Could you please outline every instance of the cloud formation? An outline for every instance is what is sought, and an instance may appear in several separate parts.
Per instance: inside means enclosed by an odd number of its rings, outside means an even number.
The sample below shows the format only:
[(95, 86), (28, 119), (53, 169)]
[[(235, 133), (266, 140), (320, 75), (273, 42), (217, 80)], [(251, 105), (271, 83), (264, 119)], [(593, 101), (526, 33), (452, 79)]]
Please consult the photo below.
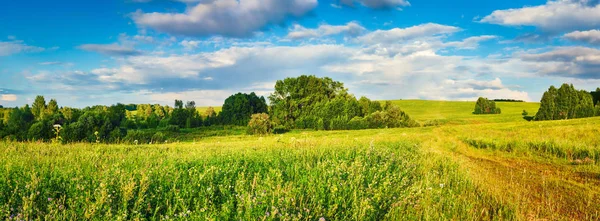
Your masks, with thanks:
[(296, 39), (317, 38), (321, 37), (334, 35), (343, 34), (354, 37), (360, 35), (367, 30), (357, 22), (353, 21), (343, 25), (335, 25), (323, 24), (319, 25), (316, 29), (311, 29), (303, 27), (302, 25), (296, 24), (290, 29), (287, 38), (292, 39)]
[(437, 36), (454, 33), (460, 31), (461, 29), (457, 27), (444, 25), (433, 23), (427, 23), (419, 25), (406, 28), (396, 28), (388, 30), (377, 30), (357, 38), (359, 42), (367, 44), (393, 44), (415, 39), (426, 36), (430, 37)]
[(77, 47), (82, 50), (95, 52), (106, 55), (113, 56), (126, 56), (139, 55), (143, 53), (133, 48), (117, 44), (83, 44), (85, 45), (81, 45)]
[(525, 53), (520, 56), (521, 59), (526, 62), (535, 63), (536, 67), (535, 72), (542, 76), (553, 76), (573, 78), (584, 79), (600, 79), (600, 50), (592, 48), (582, 47), (558, 47), (546, 52), (540, 53)]
[(596, 30), (581, 31), (577, 31), (565, 34), (563, 37), (572, 41), (575, 41), (587, 43), (596, 45), (600, 45), (600, 30), (594, 29)]
[(344, 5), (350, 6), (354, 6), (355, 1), (356, 2), (366, 7), (372, 8), (375, 9), (381, 9), (394, 8), (404, 6), (410, 6), (409, 2), (405, 0), (340, 0), (340, 3)]
[(201, 2), (194, 6), (189, 5), (185, 12), (181, 13), (162, 13), (156, 12), (148, 13), (138, 12), (133, 15), (133, 19), (139, 26), (152, 28), (158, 31), (175, 35), (179, 35), (199, 37), (217, 35), (232, 37), (248, 37), (261, 30), (269, 25), (283, 23), (288, 17), (301, 17), (314, 9), (317, 5), (317, 0), (216, 0)]
[(30, 53), (41, 52), (45, 50), (44, 48), (35, 46), (31, 46), (26, 44), (19, 40), (15, 40), (11, 41), (5, 41), (7, 42), (0, 41), (0, 56), (7, 56), (15, 54), (24, 53)]
[[(496, 38), (495, 36), (475, 36), (456, 41), (446, 41), (444, 37), (460, 30), (460, 28), (436, 24), (425, 24), (401, 29), (380, 30), (366, 34), (357, 38), (358, 45), (329, 43), (304, 44), (293, 46), (280, 46), (269, 44), (232, 45), (213, 51), (203, 51), (186, 54), (149, 54), (130, 56), (118, 60), (119, 64), (115, 67), (98, 68), (90, 71), (83, 71), (59, 73), (40, 73), (29, 78), (32, 82), (47, 83), (49, 79), (58, 79), (54, 82), (69, 91), (84, 88), (89, 92), (93, 88), (100, 90), (125, 91), (129, 93), (146, 92), (143, 96), (162, 96), (159, 100), (171, 101), (174, 96), (186, 97), (209, 91), (219, 91), (224, 94), (237, 91), (259, 91), (267, 95), (272, 89), (272, 83), (280, 79), (306, 74), (313, 74), (319, 76), (328, 76), (346, 83), (352, 92), (360, 96), (364, 95), (377, 99), (415, 98), (464, 100), (483, 95), (496, 95), (507, 94), (502, 98), (508, 98), (528, 100), (527, 93), (511, 89), (503, 85), (500, 78), (481, 77), (483, 72), (487, 74), (505, 70), (513, 65), (499, 64), (490, 68), (492, 61), (484, 59), (477, 60), (469, 57), (440, 55), (439, 51), (450, 48), (472, 49), (478, 47), (479, 42)], [(271, 85), (264, 87), (258, 85)]]
[(480, 22), (509, 26), (534, 26), (546, 32), (555, 33), (598, 27), (600, 24), (600, 5), (597, 0), (549, 0), (546, 4), (537, 6), (527, 6), (522, 8), (501, 10), (497, 10), (481, 19)]

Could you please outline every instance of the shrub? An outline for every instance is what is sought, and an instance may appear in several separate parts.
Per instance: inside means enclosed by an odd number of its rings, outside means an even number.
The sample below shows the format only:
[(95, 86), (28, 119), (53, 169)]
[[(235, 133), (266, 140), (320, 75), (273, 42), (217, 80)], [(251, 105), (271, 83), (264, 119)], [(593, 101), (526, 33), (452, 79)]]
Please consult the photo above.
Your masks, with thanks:
[(130, 143), (135, 143), (136, 139), (139, 143), (143, 144), (151, 142), (154, 135), (154, 133), (147, 131), (131, 130), (130, 132), (129, 130), (123, 141)]
[(523, 110), (522, 115), (524, 116), (528, 116), (529, 115), (527, 111), (525, 110)]
[(368, 123), (365, 118), (359, 117), (353, 117), (348, 123), (348, 128), (351, 130), (358, 130), (367, 129), (368, 127)]
[(348, 125), (348, 121), (346, 117), (342, 116), (339, 116), (335, 118), (330, 122), (330, 129), (333, 130), (346, 130)]
[(179, 132), (180, 128), (178, 125), (168, 125), (165, 129), (165, 131), (174, 132)]
[(251, 135), (265, 135), (271, 132), (272, 128), (271, 123), (269, 117), (270, 116), (265, 113), (262, 113), (258, 114), (253, 114), (248, 124), (248, 129), (247, 133)]
[(275, 126), (273, 129), (273, 133), (276, 134), (281, 134), (285, 133), (289, 131), (285, 126), (279, 125), (280, 126)]
[(165, 141), (166, 141), (166, 136), (161, 132), (156, 132), (151, 138), (152, 142), (156, 143), (159, 142), (157, 143), (161, 143)]
[(42, 141), (49, 140), (52, 131), (52, 127), (44, 121), (40, 121), (40, 122), (35, 123), (29, 128), (28, 133), (28, 138), (34, 141), (40, 140)]

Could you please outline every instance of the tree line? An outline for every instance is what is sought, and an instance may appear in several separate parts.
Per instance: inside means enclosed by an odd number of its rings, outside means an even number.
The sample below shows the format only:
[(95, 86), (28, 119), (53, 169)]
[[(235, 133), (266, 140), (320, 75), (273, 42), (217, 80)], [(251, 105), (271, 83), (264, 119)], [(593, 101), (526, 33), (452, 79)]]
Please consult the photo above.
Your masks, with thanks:
[(161, 142), (167, 139), (163, 132), (177, 132), (183, 128), (196, 128), (217, 125), (228, 125), (247, 126), (250, 134), (259, 133), (281, 132), (293, 129), (337, 130), (404, 127), (420, 126), (404, 112), (390, 102), (382, 103), (363, 97), (356, 99), (342, 83), (329, 78), (303, 75), (299, 77), (277, 81), (274, 92), (268, 98), (271, 104), (268, 105), (265, 98), (254, 93), (247, 94), (239, 93), (230, 96), (224, 102), (221, 112), (217, 113), (213, 108), (209, 108), (203, 113), (198, 112), (194, 101), (175, 100), (173, 107), (156, 104), (119, 104), (108, 106), (96, 106), (81, 108), (60, 107), (54, 98), (47, 102), (43, 96), (37, 96), (32, 105), (28, 105), (18, 108), (0, 108), (0, 137), (20, 141), (47, 141), (54, 140), (66, 143), (73, 142)]

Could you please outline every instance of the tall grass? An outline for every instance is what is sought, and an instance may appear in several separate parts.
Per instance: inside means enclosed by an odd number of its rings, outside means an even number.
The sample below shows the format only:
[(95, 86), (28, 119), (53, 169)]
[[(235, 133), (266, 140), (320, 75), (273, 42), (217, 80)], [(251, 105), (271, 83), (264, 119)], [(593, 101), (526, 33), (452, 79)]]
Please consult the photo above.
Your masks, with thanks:
[[(65, 145), (14, 143), (0, 143), (0, 166), (0, 219), (39, 220), (126, 219), (147, 220), (179, 219), (210, 220), (357, 220), (414, 219), (434, 220), (445, 219), (504, 219), (514, 217), (513, 209), (487, 196), (470, 182), (449, 159), (428, 157), (416, 143), (380, 135), (381, 131), (370, 130), (349, 134), (315, 132), (263, 138), (243, 136), (209, 139), (195, 144), (143, 145), (134, 146), (128, 145), (81, 144)], [(328, 136), (324, 140), (318, 136)]]

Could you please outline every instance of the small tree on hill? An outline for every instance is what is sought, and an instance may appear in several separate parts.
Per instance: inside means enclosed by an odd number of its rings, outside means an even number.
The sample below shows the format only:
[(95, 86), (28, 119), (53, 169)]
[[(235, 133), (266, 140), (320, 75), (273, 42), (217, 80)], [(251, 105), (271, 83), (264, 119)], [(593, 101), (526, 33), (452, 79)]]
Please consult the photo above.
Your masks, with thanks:
[(500, 114), (501, 112), (500, 108), (497, 108), (495, 102), (486, 98), (480, 97), (477, 101), (473, 114)]

